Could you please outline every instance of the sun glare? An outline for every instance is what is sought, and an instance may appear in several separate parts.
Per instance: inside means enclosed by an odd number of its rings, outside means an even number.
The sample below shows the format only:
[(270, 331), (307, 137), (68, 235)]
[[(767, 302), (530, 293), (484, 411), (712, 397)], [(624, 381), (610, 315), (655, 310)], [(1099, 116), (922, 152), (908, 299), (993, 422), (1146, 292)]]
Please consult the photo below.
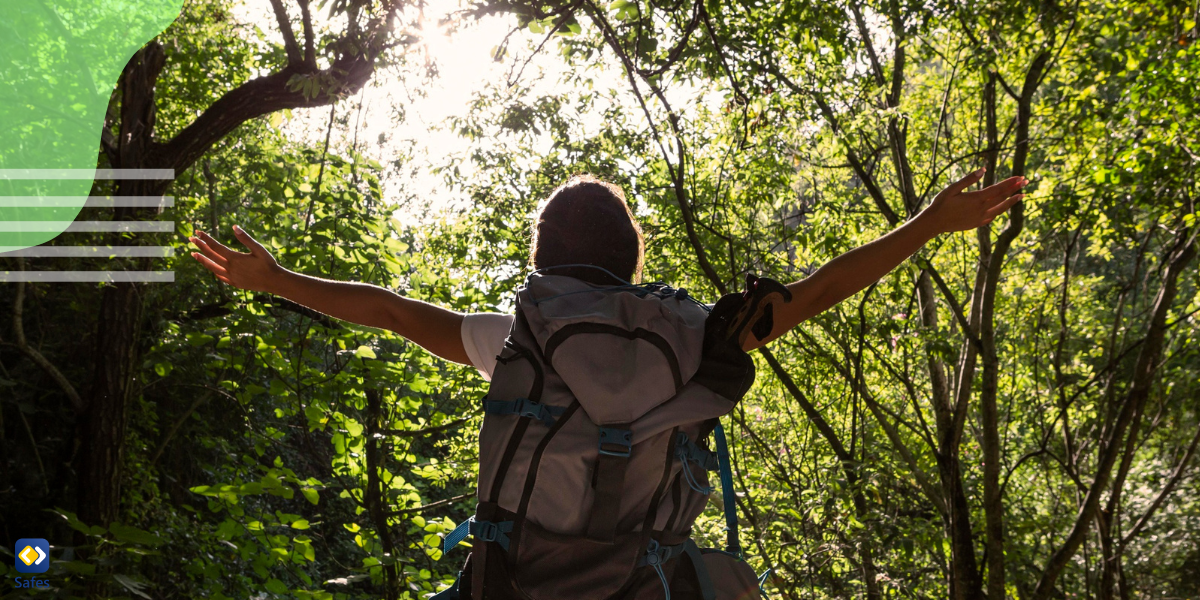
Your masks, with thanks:
[[(333, 107), (335, 124), (330, 136), (330, 152), (355, 151), (389, 166), (383, 182), (384, 202), (404, 206), (402, 219), (417, 218), (423, 213), (430, 217), (448, 209), (465, 208), (465, 201), (456, 197), (433, 168), (452, 162), (462, 176), (471, 177), (473, 166), (464, 158), (476, 143), (459, 136), (447, 123), (450, 118), (467, 116), (473, 98), (493, 86), (504, 87), (519, 71), (522, 88), (533, 97), (563, 92), (559, 83), (571, 68), (558, 54), (552, 41), (533, 57), (529, 56), (544, 38), (527, 30), (512, 31), (517, 22), (513, 15), (492, 15), (459, 23), (448, 22), (460, 7), (457, 1), (429, 3), (419, 15), (407, 15), (418, 41), (405, 51), (404, 65), (379, 70), (363, 90)], [(330, 107), (295, 110), (282, 127), (283, 133), (296, 142), (321, 147), (330, 121)], [(595, 92), (633, 108), (637, 105), (615, 60), (603, 54), (589, 69)], [(245, 0), (236, 13), (242, 22), (257, 25), (269, 42), (282, 43), (268, 0)], [(675, 108), (687, 110), (688, 101), (706, 92), (684, 84), (666, 92)], [(571, 135), (587, 137), (604, 126), (599, 111), (578, 115), (578, 127)], [(507, 39), (508, 53), (498, 62), (492, 54)], [(547, 133), (537, 144), (549, 152), (553, 142)], [(335, 29), (337, 24), (324, 22), (323, 12), (313, 25)], [(710, 96), (706, 100), (715, 105), (720, 101)]]

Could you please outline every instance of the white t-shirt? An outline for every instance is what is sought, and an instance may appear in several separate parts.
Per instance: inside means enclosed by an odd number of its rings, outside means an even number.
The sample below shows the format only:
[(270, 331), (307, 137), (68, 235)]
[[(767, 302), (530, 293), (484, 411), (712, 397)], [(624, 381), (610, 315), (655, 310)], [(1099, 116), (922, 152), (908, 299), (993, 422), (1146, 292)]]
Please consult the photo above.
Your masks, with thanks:
[(497, 363), (497, 355), (500, 354), (515, 318), (513, 314), (495, 313), (474, 313), (465, 315), (460, 329), (463, 345), (471, 364), (477, 368), (485, 380), (490, 381), (492, 374)]

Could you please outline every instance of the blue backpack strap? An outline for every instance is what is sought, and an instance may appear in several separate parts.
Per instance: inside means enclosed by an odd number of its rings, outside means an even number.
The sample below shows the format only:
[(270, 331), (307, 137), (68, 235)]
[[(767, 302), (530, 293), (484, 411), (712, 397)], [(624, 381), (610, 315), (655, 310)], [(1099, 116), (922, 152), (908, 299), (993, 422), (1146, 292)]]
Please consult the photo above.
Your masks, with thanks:
[(772, 567), (763, 572), (758, 578), (760, 597), (764, 600), (768, 599), (764, 587), (767, 579), (773, 574), (774, 568)]
[(740, 543), (738, 533), (738, 523), (736, 511), (736, 500), (733, 487), (732, 473), (728, 448), (723, 429), (718, 421), (713, 429), (719, 466), (727, 536), (726, 551), (741, 557)]
[(513, 521), (495, 522), (477, 520), (473, 516), (461, 523), (444, 539), (443, 550), (443, 556), (470, 536), (485, 542), (497, 542), (506, 552), (509, 548), (509, 538), (507, 534), (513, 530)]
[(443, 539), (443, 556), (458, 545), (470, 535), (470, 526), (474, 519), (474, 515), (458, 525)]
[(549, 427), (554, 425), (556, 418), (565, 412), (566, 407), (558, 407), (541, 404), (527, 398), (522, 397), (511, 401), (485, 401), (484, 406), (486, 414), (501, 415), (515, 415), (539, 421)]
[(460, 586), (462, 578), (462, 572), (460, 571), (454, 583), (448, 588), (431, 596), (428, 600), (460, 600)]

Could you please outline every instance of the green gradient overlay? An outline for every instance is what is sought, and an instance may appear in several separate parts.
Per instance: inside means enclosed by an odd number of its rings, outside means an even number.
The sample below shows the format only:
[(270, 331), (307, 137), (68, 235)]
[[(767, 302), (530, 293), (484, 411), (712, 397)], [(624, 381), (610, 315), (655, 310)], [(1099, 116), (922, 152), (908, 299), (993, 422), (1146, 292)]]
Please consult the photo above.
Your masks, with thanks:
[[(14, 169), (95, 169), (106, 108), (123, 67), (139, 48), (161, 32), (179, 15), (183, 0), (0, 0), (0, 197), (40, 197), (16, 206), (0, 202), (0, 221), (17, 222), (50, 221), (51, 226), (22, 227), (21, 231), (0, 231), (0, 246), (25, 248), (41, 244), (62, 233), (62, 223), (74, 220), (85, 203), (92, 185), (92, 179), (21, 178)], [(40, 201), (45, 197), (61, 197), (57, 202)]]

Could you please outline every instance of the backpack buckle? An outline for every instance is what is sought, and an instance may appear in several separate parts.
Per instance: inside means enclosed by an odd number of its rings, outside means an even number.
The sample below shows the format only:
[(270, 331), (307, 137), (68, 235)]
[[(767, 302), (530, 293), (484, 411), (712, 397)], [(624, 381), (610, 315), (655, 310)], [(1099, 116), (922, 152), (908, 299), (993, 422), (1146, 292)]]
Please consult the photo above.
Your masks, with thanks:
[(543, 420), (543, 405), (537, 403), (532, 401), (527, 398), (522, 397), (515, 400), (514, 412), (519, 416), (536, 420)]
[(676, 439), (675, 454), (678, 459), (686, 463), (688, 461), (695, 461), (697, 465), (707, 471), (716, 471), (719, 467), (719, 462), (715, 453), (701, 447), (688, 438), (687, 434), (683, 432), (679, 432)]
[(528, 398), (521, 397), (511, 401), (493, 401), (485, 400), (484, 405), (485, 413), (500, 415), (514, 415), (539, 421), (549, 427), (554, 425), (556, 417), (566, 412), (566, 407), (558, 407), (541, 404)]
[(631, 455), (632, 441), (632, 430), (601, 427), (599, 431), (599, 435), (598, 450), (600, 454), (605, 455), (623, 458), (627, 458)]
[(475, 536), (482, 541), (489, 542), (496, 541), (499, 534), (499, 528), (494, 522), (482, 521), (478, 523), (478, 527)]
[(647, 551), (643, 558), (638, 563), (639, 566), (646, 565), (654, 567), (665, 563), (673, 557), (672, 547), (664, 546), (660, 545), (655, 539), (650, 539), (648, 546)]
[(472, 520), (470, 528), (473, 536), (477, 539), (484, 542), (497, 542), (506, 552), (509, 548), (509, 538), (507, 534), (511, 532), (513, 528), (513, 522), (509, 521), (496, 522)]

